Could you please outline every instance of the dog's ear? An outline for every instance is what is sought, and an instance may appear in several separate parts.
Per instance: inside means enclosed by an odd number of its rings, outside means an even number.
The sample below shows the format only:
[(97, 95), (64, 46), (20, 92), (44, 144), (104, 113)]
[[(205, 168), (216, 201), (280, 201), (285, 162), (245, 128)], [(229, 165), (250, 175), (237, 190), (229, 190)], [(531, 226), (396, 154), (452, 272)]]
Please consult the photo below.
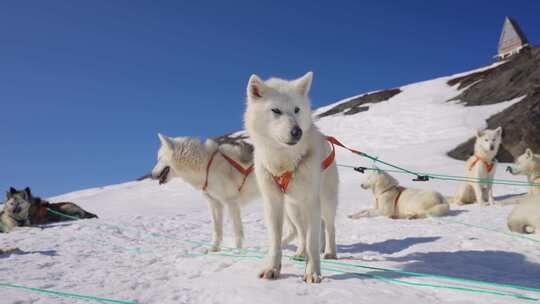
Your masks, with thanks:
[(476, 133), (476, 137), (479, 138), (480, 138), (484, 135), (484, 131), (477, 131)]
[(264, 97), (267, 92), (267, 87), (262, 79), (258, 76), (254, 74), (252, 75), (251, 75), (248, 82), (247, 91), (248, 101), (253, 100), (255, 101), (260, 100)]
[(526, 157), (529, 158), (533, 158), (534, 154), (532, 150), (529, 148), (527, 148), (525, 152)]
[(30, 199), (32, 196), (31, 191), (29, 187), (26, 187), (24, 190), (25, 194), (26, 194), (28, 199)]
[(311, 72), (308, 72), (303, 76), (299, 78), (294, 81), (299, 91), (300, 95), (305, 96), (307, 96), (310, 90), (310, 89), (312, 82), (313, 76), (313, 72), (309, 71)]
[(167, 136), (160, 133), (158, 133), (158, 136), (162, 145), (170, 149), (173, 149), (174, 147), (172, 140)]
[(503, 130), (501, 126), (500, 126), (494, 131), (496, 131), (496, 135), (499, 137), (502, 137), (502, 132)]
[(10, 195), (13, 195), (17, 193), (17, 190), (15, 188), (11, 187), (10, 187), (9, 191)]

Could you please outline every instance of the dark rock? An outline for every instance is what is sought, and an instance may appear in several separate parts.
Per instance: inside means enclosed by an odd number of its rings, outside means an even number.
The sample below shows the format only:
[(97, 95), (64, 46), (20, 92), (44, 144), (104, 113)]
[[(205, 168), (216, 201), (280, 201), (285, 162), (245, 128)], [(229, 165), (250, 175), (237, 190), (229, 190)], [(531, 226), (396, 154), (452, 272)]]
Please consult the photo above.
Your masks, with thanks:
[(326, 111), (316, 116), (319, 118), (332, 115), (339, 113), (343, 113), (346, 115), (350, 115), (366, 111), (370, 108), (367, 106), (361, 106), (366, 104), (383, 102), (402, 92), (399, 88), (393, 88), (395, 89), (390, 89), (362, 95), (345, 102), (341, 103)]
[[(459, 88), (469, 88), (451, 100), (457, 100), (468, 106), (474, 106), (492, 104), (503, 102), (522, 96), (527, 96), (518, 103), (491, 117), (487, 121), (488, 128), (492, 129), (499, 126), (503, 126), (503, 140), (500, 151), (497, 157), (501, 162), (511, 162), (527, 148), (531, 148), (534, 151), (540, 151), (540, 47), (534, 47), (515, 56), (508, 62), (492, 69), (453, 79), (448, 82), (449, 85), (459, 85)], [(474, 137), (450, 151), (448, 155), (456, 159), (465, 160), (473, 153)]]

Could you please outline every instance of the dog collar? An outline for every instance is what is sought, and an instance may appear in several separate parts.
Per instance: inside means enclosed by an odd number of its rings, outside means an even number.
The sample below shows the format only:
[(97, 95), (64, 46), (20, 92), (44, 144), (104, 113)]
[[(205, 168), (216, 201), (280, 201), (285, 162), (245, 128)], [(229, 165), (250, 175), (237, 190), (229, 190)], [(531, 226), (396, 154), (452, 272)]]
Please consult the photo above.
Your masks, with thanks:
[(468, 170), (471, 171), (478, 162), (481, 161), (484, 165), (488, 173), (489, 173), (493, 170), (495, 162), (490, 163), (481, 157), (475, 154), (474, 156), (474, 160), (472, 162), (469, 166)]

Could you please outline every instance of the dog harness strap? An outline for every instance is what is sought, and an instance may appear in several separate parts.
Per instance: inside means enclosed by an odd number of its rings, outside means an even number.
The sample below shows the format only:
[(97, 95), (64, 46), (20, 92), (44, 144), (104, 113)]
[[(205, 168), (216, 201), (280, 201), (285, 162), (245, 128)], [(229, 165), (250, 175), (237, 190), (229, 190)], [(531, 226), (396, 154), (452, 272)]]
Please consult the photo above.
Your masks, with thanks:
[(401, 196), (401, 195), (406, 188), (400, 186), (399, 188), (398, 186), (398, 193), (394, 201), (394, 206), (397, 206), (399, 202), (399, 200)]
[(348, 147), (343, 144), (338, 140), (335, 137), (331, 136), (326, 136), (326, 140), (328, 141), (332, 144), (337, 145), (343, 148), (348, 150), (353, 153), (357, 154), (362, 155), (362, 152)]
[(488, 173), (491, 172), (494, 166), (494, 163), (489, 163), (480, 157), (476, 155), (474, 155), (474, 159), (472, 163), (469, 166), (469, 171), (471, 171), (478, 162), (478, 161), (482, 161)]
[(280, 188), (281, 192), (286, 193), (290, 181), (292, 176), (292, 171), (287, 171), (282, 174), (283, 175), (277, 176), (272, 175), (272, 177), (274, 181), (277, 185)]
[(238, 189), (239, 193), (241, 191), (246, 181), (248, 176), (253, 172), (254, 166), (252, 165), (246, 168), (242, 166), (236, 161), (225, 154), (221, 152), (220, 153), (224, 159), (228, 161), (230, 165), (234, 167), (235, 169), (243, 175), (243, 179)]
[(212, 154), (207, 164), (206, 171), (205, 182), (203, 186), (202, 191), (206, 191), (208, 186), (208, 181), (210, 168), (214, 159), (215, 155), (217, 154), (218, 150), (215, 150)]
[(323, 160), (322, 165), (322, 169), (323, 171), (327, 169), (327, 168), (331, 166), (335, 159), (335, 146), (333, 142), (328, 139), (328, 136), (327, 139), (329, 142), (331, 146), (332, 150), (330, 154)]

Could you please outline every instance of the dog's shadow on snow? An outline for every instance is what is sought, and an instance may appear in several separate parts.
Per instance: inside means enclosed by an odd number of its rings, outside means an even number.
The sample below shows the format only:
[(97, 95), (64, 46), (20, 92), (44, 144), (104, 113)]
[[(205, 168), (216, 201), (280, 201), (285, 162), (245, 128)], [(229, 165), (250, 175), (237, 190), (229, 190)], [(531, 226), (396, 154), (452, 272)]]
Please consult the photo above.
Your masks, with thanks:
[(30, 251), (26, 251), (16, 248), (18, 249), (11, 250), (7, 252), (0, 252), (0, 258), (5, 258), (9, 257), (13, 255), (29, 255), (36, 254), (53, 257), (58, 255), (56, 250), (44, 250)]
[(442, 238), (437, 236), (435, 237), (410, 237), (403, 239), (391, 239), (376, 243), (369, 244), (363, 243), (359, 243), (347, 245), (338, 245), (338, 253), (358, 253), (370, 251), (373, 252), (377, 252), (383, 254), (393, 254), (399, 252), (417, 244), (434, 242)]
[[(437, 252), (414, 253), (401, 257), (388, 257), (386, 261), (405, 263), (400, 267), (391, 267), (395, 269), (398, 268), (405, 272), (410, 272), (423, 273), (435, 275), (456, 277), (473, 280), (492, 282), (502, 284), (512, 284), (535, 288), (540, 288), (540, 264), (529, 262), (527, 257), (519, 253), (503, 251), (497, 251), (471, 251)], [(330, 278), (338, 280), (353, 279), (369, 279), (373, 276), (380, 276), (395, 279), (415, 277), (410, 274), (380, 271), (374, 271), (365, 273), (361, 275), (352, 273), (347, 273), (330, 276)], [(371, 264), (369, 266), (381, 266)], [(418, 278), (419, 282), (423, 279)]]

